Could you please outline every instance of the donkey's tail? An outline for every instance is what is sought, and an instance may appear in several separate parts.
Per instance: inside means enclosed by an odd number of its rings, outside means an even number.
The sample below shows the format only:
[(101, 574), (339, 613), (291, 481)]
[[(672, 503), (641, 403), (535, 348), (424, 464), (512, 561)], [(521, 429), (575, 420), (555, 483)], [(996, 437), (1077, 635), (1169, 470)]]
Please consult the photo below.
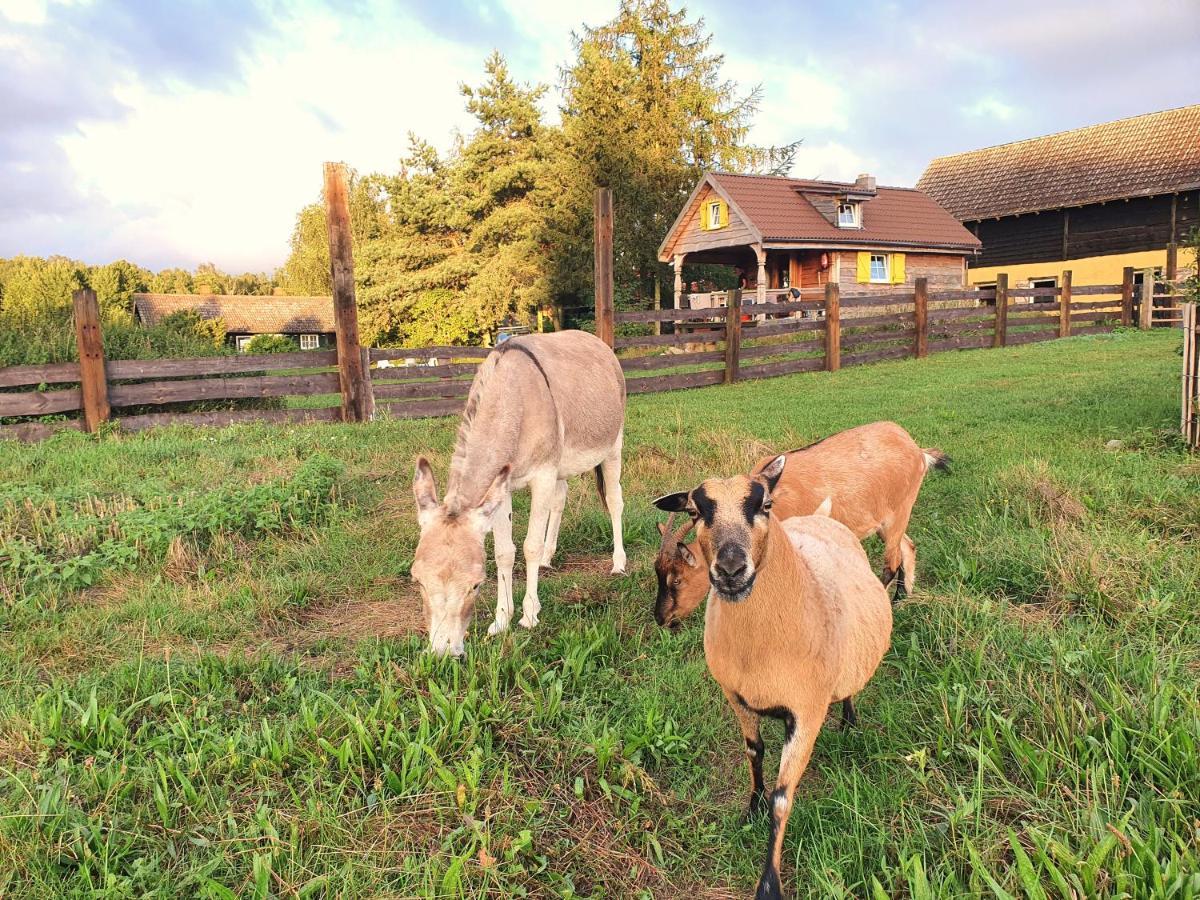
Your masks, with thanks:
[(947, 454), (940, 450), (935, 448), (925, 448), (921, 450), (925, 463), (926, 471), (933, 469), (949, 473), (951, 459)]
[(608, 513), (608, 509), (606, 497), (606, 483), (604, 474), (602, 464), (598, 464), (594, 469), (596, 485), (599, 496), (600, 502), (606, 513)]

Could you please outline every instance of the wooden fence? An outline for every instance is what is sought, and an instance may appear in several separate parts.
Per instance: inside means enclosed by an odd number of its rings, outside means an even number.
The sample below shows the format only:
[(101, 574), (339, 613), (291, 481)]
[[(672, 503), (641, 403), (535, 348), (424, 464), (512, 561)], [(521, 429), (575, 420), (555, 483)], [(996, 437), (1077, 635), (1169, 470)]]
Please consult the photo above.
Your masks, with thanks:
[(1181, 418), (1181, 431), (1188, 446), (1192, 449), (1200, 449), (1200, 316), (1197, 304), (1189, 303), (1181, 306), (1181, 316), (1184, 335)]

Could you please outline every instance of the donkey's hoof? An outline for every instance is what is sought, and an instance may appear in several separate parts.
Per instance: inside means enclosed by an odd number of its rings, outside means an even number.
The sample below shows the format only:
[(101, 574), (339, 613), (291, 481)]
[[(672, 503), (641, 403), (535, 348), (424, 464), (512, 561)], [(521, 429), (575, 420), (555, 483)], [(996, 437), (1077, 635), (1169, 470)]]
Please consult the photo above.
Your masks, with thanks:
[(536, 613), (531, 615), (528, 612), (523, 615), (519, 621), (519, 625), (527, 629), (533, 629), (538, 623), (538, 617)]
[(489, 636), (494, 636), (507, 630), (509, 625), (508, 620), (495, 619), (489, 626), (487, 632)]

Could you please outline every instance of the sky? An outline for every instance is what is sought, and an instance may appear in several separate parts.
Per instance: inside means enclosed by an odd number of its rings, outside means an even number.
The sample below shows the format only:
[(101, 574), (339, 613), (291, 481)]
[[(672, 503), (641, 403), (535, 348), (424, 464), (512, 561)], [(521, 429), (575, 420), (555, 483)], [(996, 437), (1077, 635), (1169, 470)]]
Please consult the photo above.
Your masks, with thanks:
[[(94, 265), (121, 258), (155, 269), (212, 261), (226, 271), (270, 271), (284, 261), (297, 210), (318, 198), (323, 160), (343, 160), (360, 171), (395, 171), (412, 131), (443, 149), (470, 124), (458, 86), (479, 83), (486, 54), (499, 49), (519, 80), (557, 85), (559, 67), (571, 59), (571, 31), (611, 19), (618, 0), (324, 0), (0, 0), (0, 256), (64, 254)], [(825, 2), (762, 0), (753, 4), (701, 0), (685, 4), (690, 16), (703, 18), (725, 60), (724, 73), (744, 90), (762, 89), (751, 139), (761, 145), (803, 140), (792, 175), (839, 179), (874, 173), (882, 184), (913, 185), (933, 157), (1200, 101), (1200, 0), (952, 0)], [(551, 121), (557, 117), (558, 95), (552, 88), (544, 102)]]

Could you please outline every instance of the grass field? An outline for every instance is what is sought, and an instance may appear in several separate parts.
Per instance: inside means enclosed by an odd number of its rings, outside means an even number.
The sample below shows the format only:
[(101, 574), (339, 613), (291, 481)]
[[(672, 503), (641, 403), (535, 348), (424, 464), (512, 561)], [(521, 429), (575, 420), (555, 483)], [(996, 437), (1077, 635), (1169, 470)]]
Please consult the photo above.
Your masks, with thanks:
[[(858, 703), (860, 730), (821, 734), (786, 835), (784, 889), (803, 897), (1200, 897), (1200, 465), (1173, 437), (1178, 417), (1178, 335), (1123, 333), (632, 399), (628, 416), (626, 466), (628, 577), (609, 577), (607, 522), (588, 482), (572, 484), (555, 572), (543, 581), (541, 626), (487, 639), (495, 586), (486, 587), (464, 661), (433, 660), (422, 652), (418, 606), (407, 575), (416, 532), (409, 485), (414, 454), (429, 451), (443, 480), (455, 423), (448, 420), (155, 432), (97, 442), (69, 433), (35, 446), (0, 446), (0, 897), (315, 897), (384, 896), (741, 897), (753, 888), (767, 837), (765, 823), (740, 823), (748, 783), (740, 735), (703, 663), (701, 616), (673, 635), (652, 623), (655, 513), (648, 499), (851, 425), (889, 417), (954, 457), (954, 473), (927, 480), (911, 526), (921, 560), (916, 595), (897, 608), (893, 648)], [(766, 728), (771, 779), (781, 730)], [(520, 537), (528, 498), (517, 498)]]

